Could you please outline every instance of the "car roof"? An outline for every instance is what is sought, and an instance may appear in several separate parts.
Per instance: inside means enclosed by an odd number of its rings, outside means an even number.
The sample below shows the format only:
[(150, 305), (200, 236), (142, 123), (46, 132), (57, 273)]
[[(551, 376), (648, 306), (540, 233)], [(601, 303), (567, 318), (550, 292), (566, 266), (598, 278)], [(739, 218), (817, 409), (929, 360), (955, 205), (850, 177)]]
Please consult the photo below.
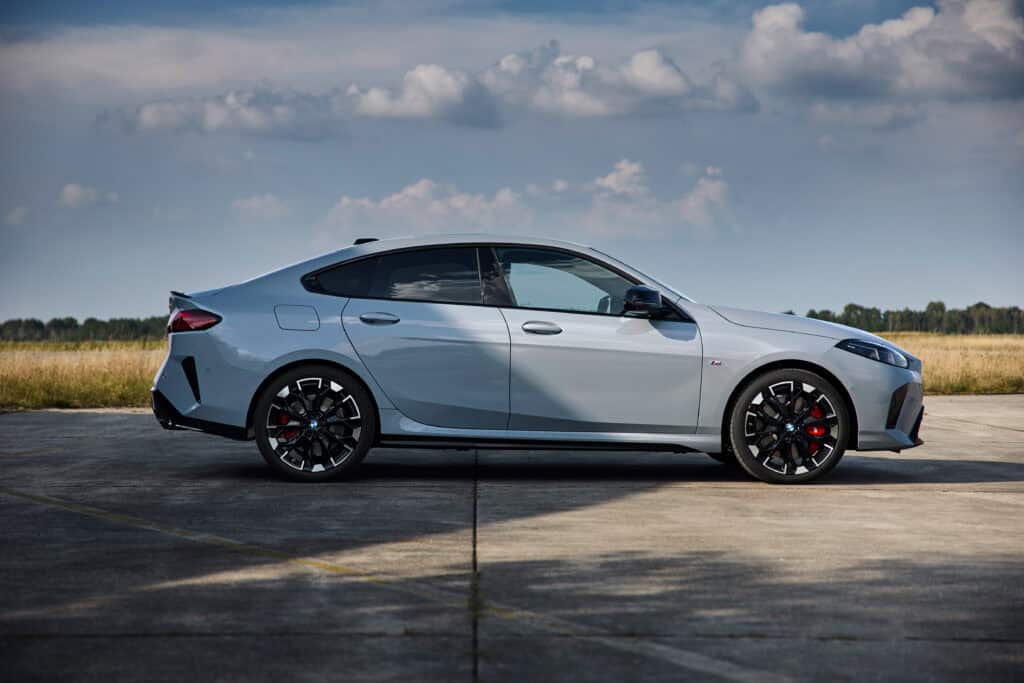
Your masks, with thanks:
[(502, 244), (515, 244), (564, 248), (574, 251), (592, 251), (589, 246), (562, 240), (521, 235), (482, 233), (453, 233), (434, 235), (384, 238), (347, 246), (341, 249), (324, 254), (299, 264), (312, 270), (329, 266), (342, 261), (376, 253), (400, 249), (471, 243)]
[[(425, 246), (441, 246), (451, 244), (471, 243), (508, 244), (524, 244), (542, 246), (564, 247), (576, 250), (590, 250), (589, 246), (562, 240), (523, 235), (480, 233), (452, 233), (436, 235), (398, 237), (376, 239), (371, 242), (366, 242), (358, 246), (366, 248), (365, 254), (395, 249)], [(344, 248), (337, 253), (348, 250)]]

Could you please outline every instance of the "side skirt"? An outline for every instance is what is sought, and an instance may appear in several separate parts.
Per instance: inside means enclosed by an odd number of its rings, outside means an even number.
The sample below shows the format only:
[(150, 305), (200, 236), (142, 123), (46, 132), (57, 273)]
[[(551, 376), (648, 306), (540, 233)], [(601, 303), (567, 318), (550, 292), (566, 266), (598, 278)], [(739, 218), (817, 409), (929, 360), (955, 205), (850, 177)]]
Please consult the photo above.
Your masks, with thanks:
[(402, 436), (386, 435), (379, 438), (378, 447), (391, 448), (444, 449), (453, 450), (485, 449), (500, 450), (574, 450), (597, 451), (648, 451), (686, 453), (698, 452), (694, 449), (675, 444), (657, 443), (635, 443), (559, 440), (531, 440), (460, 438), (437, 436)]

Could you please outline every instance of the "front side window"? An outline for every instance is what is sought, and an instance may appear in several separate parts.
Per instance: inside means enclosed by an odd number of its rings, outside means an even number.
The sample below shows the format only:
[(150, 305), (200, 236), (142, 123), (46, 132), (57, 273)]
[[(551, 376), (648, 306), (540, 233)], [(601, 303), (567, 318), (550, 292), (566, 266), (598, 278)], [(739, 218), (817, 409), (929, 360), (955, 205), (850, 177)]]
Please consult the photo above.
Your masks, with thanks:
[(367, 258), (320, 273), (316, 278), (320, 290), (329, 294), (350, 297), (428, 301), (432, 302), (482, 304), (482, 291), (475, 247), (448, 247), (398, 252)]
[(519, 307), (614, 315), (621, 315), (626, 292), (634, 283), (609, 269), (587, 259), (562, 251), (528, 247), (498, 247), (494, 249), (511, 292), (515, 305)]

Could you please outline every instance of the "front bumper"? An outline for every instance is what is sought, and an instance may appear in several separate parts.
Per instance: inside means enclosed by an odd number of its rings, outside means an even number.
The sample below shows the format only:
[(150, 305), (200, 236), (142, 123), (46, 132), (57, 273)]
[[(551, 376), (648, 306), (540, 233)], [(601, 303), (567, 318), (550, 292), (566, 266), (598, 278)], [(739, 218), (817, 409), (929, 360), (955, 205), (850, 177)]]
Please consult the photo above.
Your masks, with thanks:
[(919, 435), (924, 408), (920, 361), (912, 356), (909, 368), (899, 368), (864, 358), (835, 347), (827, 355), (837, 375), (849, 393), (854, 409), (857, 425), (856, 441), (852, 448), (862, 451), (882, 450), (895, 451), (912, 448), (923, 443)]
[(920, 382), (910, 382), (895, 388), (885, 403), (886, 413), (884, 421), (879, 420), (877, 405), (865, 409), (865, 416), (858, 415), (861, 419), (857, 445), (857, 450), (890, 450), (897, 451), (915, 447), (924, 443), (919, 434), (924, 413), (923, 392)]

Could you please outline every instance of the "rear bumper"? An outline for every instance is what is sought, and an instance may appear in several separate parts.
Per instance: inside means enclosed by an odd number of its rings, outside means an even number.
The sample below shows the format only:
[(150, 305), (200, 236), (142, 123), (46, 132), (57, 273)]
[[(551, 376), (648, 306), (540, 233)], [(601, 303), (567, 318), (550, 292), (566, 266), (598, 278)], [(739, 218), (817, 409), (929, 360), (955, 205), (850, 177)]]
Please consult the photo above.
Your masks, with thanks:
[(153, 412), (157, 420), (164, 429), (172, 430), (185, 429), (200, 431), (238, 440), (247, 440), (248, 436), (245, 428), (183, 416), (159, 390), (154, 388), (151, 393)]

